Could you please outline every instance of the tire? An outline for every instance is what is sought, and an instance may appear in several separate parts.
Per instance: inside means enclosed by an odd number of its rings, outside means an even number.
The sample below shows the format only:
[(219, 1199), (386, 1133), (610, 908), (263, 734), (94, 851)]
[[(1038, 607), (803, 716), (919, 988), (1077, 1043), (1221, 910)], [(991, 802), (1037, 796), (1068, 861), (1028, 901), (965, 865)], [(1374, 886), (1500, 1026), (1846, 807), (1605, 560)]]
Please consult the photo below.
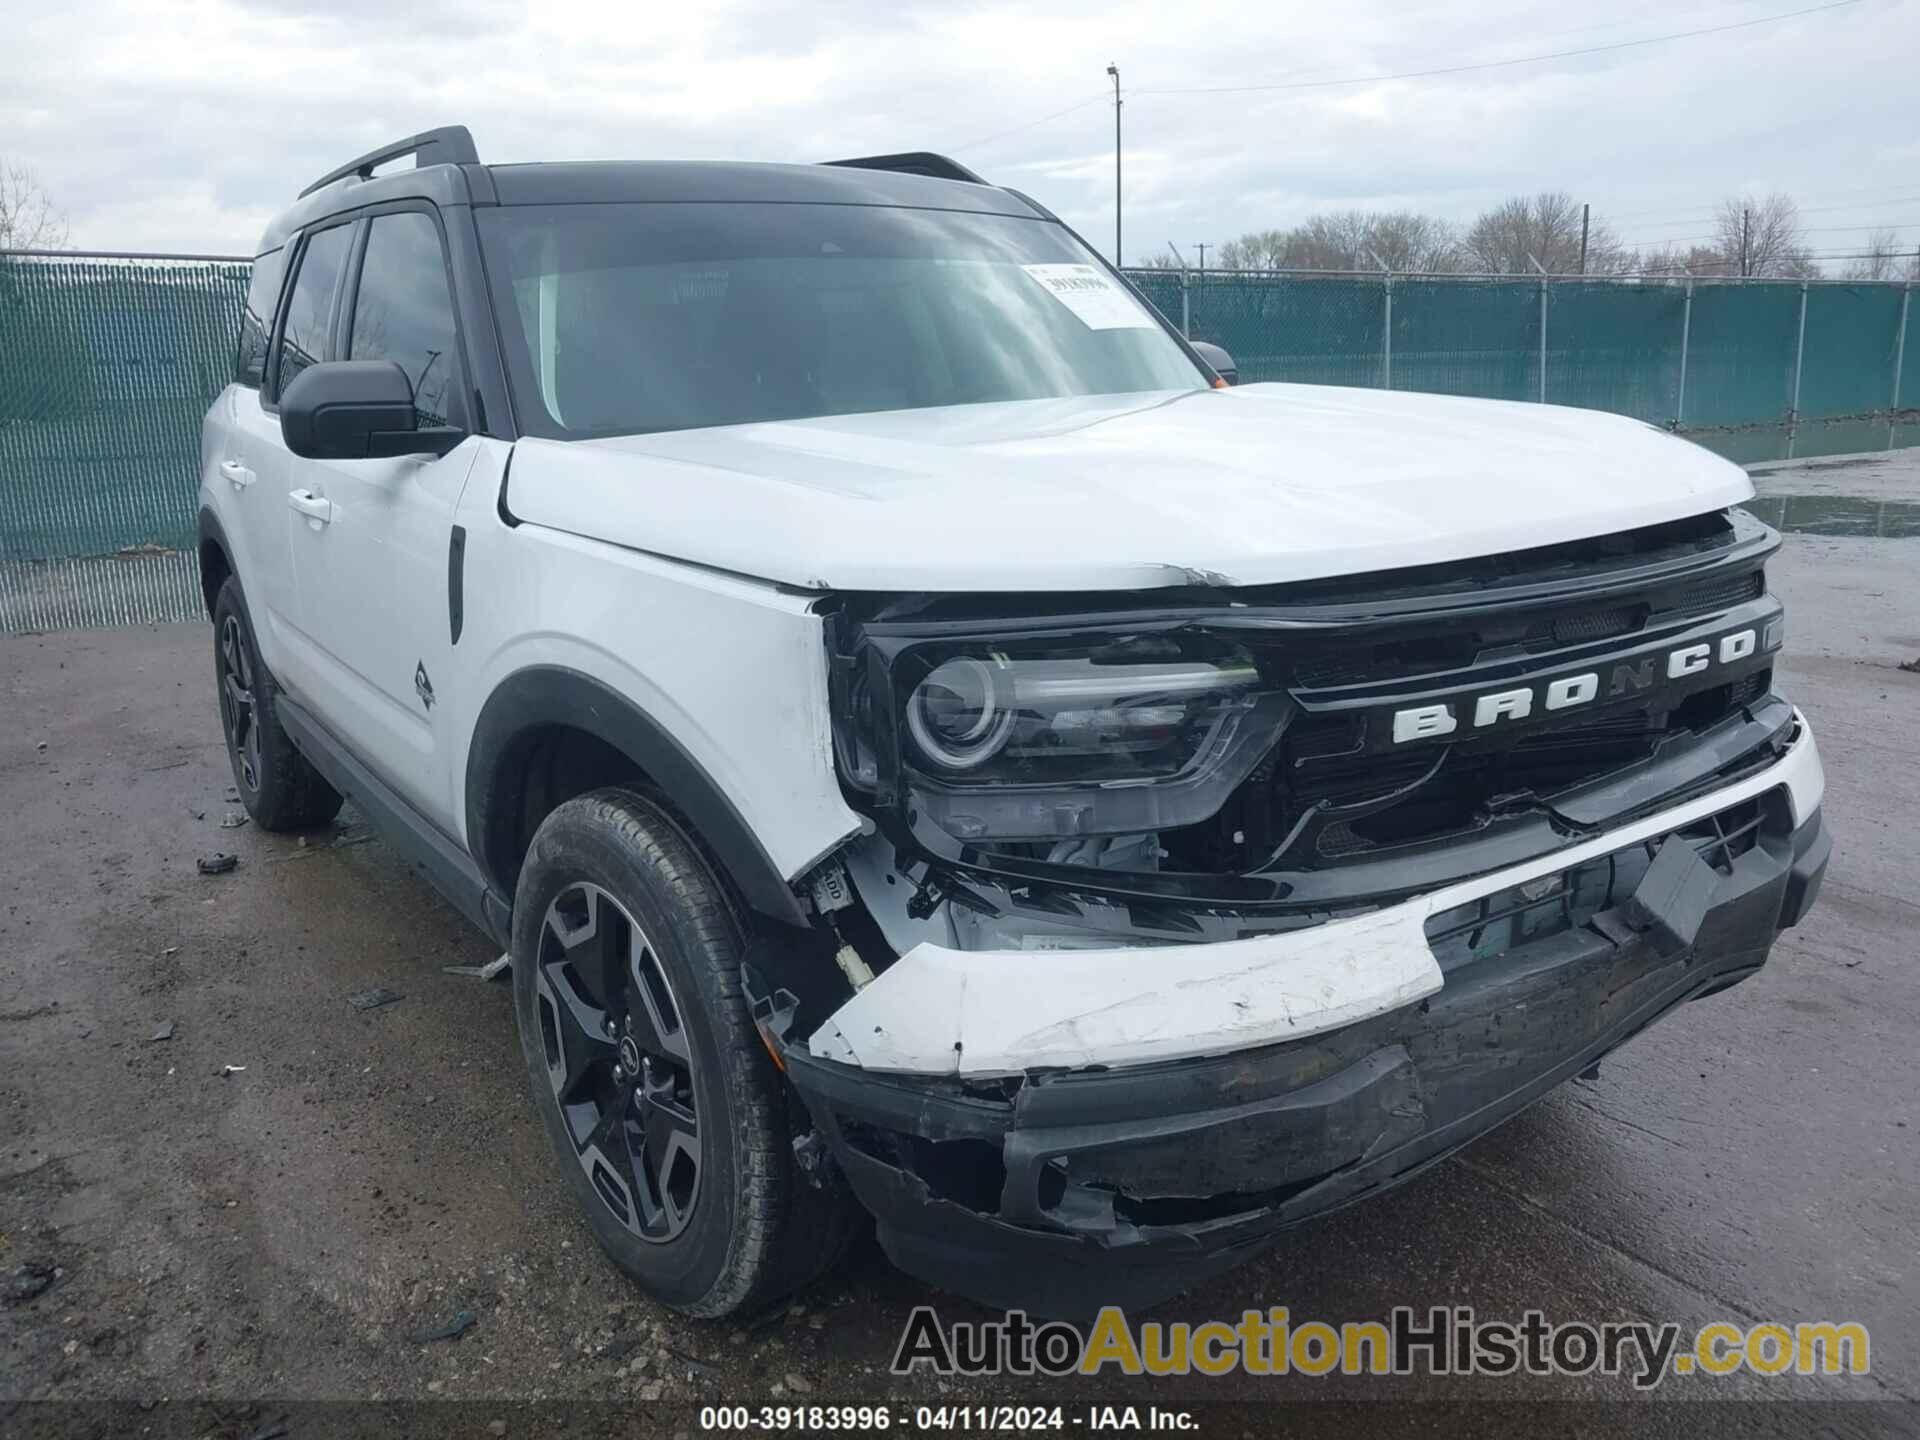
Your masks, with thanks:
[(222, 727), (237, 789), (251, 819), (265, 831), (282, 832), (314, 829), (334, 819), (343, 799), (295, 747), (280, 723), (277, 711), (278, 686), (262, 661), (238, 579), (229, 575), (217, 593), (213, 614), (216, 681)]
[(546, 817), (531, 842), (514, 897), (513, 976), (516, 1014), (534, 1100), (569, 1187), (606, 1253), (653, 1297), (690, 1317), (714, 1319), (762, 1310), (822, 1272), (842, 1254), (856, 1214), (844, 1193), (814, 1189), (798, 1174), (792, 1154), (789, 1095), (750, 1018), (739, 978), (745, 931), (724, 885), (670, 812), (638, 791), (605, 788), (565, 802)]

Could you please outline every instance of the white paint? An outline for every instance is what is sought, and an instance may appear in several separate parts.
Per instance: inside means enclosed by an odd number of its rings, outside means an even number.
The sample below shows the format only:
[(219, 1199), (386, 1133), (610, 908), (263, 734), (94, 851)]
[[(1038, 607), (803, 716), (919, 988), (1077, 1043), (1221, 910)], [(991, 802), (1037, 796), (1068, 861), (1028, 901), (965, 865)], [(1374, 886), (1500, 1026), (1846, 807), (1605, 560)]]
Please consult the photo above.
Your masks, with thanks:
[(1711, 646), (1705, 642), (1676, 649), (1668, 656), (1667, 678), (1678, 678), (1704, 670), (1711, 661)]
[(510, 675), (531, 665), (558, 665), (590, 675), (653, 719), (681, 745), (732, 802), (783, 877), (795, 879), (861, 825), (844, 801), (833, 764), (823, 628), (804, 597), (769, 585), (680, 565), (605, 543), (524, 523), (511, 529), (497, 515), (499, 472), (483, 458), (464, 494), (457, 521), (467, 528), (464, 632), (455, 652), (462, 661), (441, 696), (456, 743), (449, 758), (459, 814), (454, 834), (465, 835), (464, 776), (472, 732), (485, 699)]
[(1719, 649), (1719, 658), (1722, 664), (1747, 657), (1755, 651), (1757, 644), (1756, 633), (1750, 629), (1722, 638)]
[(1443, 704), (1415, 707), (1396, 712), (1393, 721), (1393, 739), (1395, 743), (1453, 733), (1458, 727), (1449, 705)]
[(1598, 695), (1599, 677), (1596, 672), (1561, 678), (1550, 683), (1547, 690), (1544, 708), (1549, 711), (1562, 709), (1590, 702)]
[(1495, 692), (1479, 697), (1475, 706), (1474, 724), (1476, 728), (1488, 726), (1500, 719), (1521, 719), (1530, 714), (1532, 705), (1532, 691), (1529, 686), (1501, 692)]
[(1444, 980), (1423, 933), (1429, 916), (1655, 837), (1777, 786), (1786, 787), (1796, 825), (1810, 817), (1824, 793), (1824, 776), (1812, 734), (1798, 715), (1800, 733), (1785, 758), (1755, 775), (1587, 842), (1375, 912), (1289, 934), (1214, 944), (1062, 951), (963, 951), (929, 943), (918, 944), (842, 1006), (811, 1038), (811, 1054), (874, 1070), (929, 1074), (993, 1075), (1046, 1066), (1125, 1065), (1235, 1051), (1332, 1030), (1402, 1006), (1441, 989)]
[(1634, 420), (1593, 411), (1402, 392), (1261, 384), (1232, 389), (973, 405), (722, 427), (582, 442), (520, 441), (512, 467), (508, 503), (520, 518), (655, 554), (810, 589), (993, 591), (1136, 589), (1193, 583), (1246, 585), (1325, 577), (1460, 559), (1604, 534), (1739, 504), (1754, 492), (1739, 467)]

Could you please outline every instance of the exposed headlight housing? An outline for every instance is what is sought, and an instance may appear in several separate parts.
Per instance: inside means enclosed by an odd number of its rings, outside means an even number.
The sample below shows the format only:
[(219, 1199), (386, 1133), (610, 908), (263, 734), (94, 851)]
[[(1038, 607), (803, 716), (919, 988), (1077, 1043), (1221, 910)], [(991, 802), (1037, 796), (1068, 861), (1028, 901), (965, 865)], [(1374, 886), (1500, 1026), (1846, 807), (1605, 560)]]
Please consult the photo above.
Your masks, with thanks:
[(1196, 635), (1093, 636), (1070, 641), (955, 643), (902, 647), (866, 668), (872, 683), (865, 700), (874, 768), (888, 770), (908, 808), (958, 841), (1047, 841), (1082, 836), (1133, 834), (1200, 822), (1214, 813), (1270, 747), (1291, 702), (1243, 650), (1212, 637)]

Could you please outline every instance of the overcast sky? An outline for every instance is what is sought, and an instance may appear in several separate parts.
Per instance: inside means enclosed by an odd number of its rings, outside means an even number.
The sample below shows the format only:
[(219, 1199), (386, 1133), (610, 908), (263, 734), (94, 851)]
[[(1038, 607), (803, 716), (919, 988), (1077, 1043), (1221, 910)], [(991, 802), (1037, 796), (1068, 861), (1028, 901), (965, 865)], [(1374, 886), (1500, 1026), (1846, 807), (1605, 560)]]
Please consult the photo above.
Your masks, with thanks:
[[(1317, 84), (1606, 46), (1782, 14), (1818, 0), (1628, 0), (1577, 7), (1537, 0), (1352, 0), (1309, 6), (1266, 0), (970, 5), (961, 0), (815, 0), (809, 4), (426, 0), (215, 0), (179, 5), (161, 0), (14, 0), (0, 47), (0, 162), (30, 165), (69, 217), (75, 247), (247, 254), (269, 215), (324, 170), (391, 138), (442, 123), (468, 124), (485, 159), (712, 158), (811, 160), (900, 149), (937, 149), (1052, 206), (1103, 250), (1113, 243), (1113, 118), (1106, 64), (1118, 63), (1125, 92), (1126, 258), (1293, 222), (1319, 208), (1411, 207), (1462, 221), (1512, 192), (1565, 188), (1634, 241), (1705, 235), (1699, 213), (1728, 192), (1787, 189), (1807, 207), (1815, 251), (1849, 249), (1881, 222), (1920, 244), (1920, 0), (1872, 0), (1718, 34), (1428, 78)], [(1203, 94), (1153, 92), (1308, 82), (1313, 88)]]

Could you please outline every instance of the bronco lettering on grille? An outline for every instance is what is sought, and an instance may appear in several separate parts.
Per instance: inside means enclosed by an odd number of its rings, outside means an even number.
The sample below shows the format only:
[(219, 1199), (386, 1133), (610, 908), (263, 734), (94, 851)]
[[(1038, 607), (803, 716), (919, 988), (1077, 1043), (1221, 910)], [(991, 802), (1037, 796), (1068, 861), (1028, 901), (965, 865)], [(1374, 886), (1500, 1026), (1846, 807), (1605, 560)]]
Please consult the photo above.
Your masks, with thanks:
[(1409, 707), (1394, 712), (1392, 730), (1394, 744), (1454, 734), (1463, 724), (1479, 730), (1506, 722), (1651, 690), (1657, 683), (1697, 675), (1717, 664), (1731, 664), (1755, 654), (1760, 637), (1753, 627), (1705, 641), (1613, 666), (1606, 680), (1596, 671), (1522, 684), (1468, 698)]

